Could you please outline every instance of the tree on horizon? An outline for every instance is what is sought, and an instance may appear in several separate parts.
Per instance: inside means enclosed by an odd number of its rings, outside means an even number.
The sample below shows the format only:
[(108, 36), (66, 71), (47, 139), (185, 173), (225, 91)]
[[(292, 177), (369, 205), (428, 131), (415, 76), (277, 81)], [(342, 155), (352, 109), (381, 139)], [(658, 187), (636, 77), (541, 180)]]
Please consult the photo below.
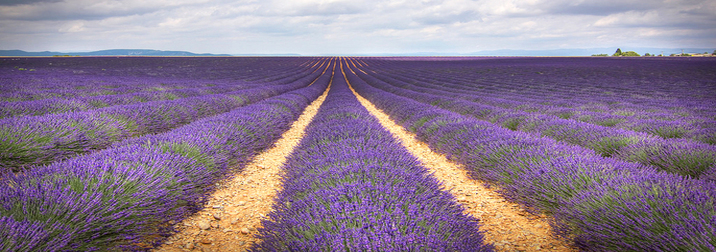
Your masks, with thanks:
[(622, 54), (622, 52), (620, 48), (617, 48), (616, 52), (612, 55), (615, 56), (621, 56)]

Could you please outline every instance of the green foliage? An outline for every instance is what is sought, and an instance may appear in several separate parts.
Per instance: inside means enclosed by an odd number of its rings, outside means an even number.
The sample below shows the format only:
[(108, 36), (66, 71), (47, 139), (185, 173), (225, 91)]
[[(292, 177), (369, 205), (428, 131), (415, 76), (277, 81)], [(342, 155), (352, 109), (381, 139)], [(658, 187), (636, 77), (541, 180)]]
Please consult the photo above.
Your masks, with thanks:
[(593, 122), (595, 124), (607, 127), (613, 127), (618, 124), (624, 121), (624, 119), (616, 118), (608, 118), (610, 119), (606, 119)]
[(695, 140), (706, 143), (714, 145), (716, 145), (716, 133), (711, 133), (713, 134), (709, 134), (695, 138)]
[[(440, 135), (437, 140), (435, 146), (439, 147), (437, 148), (442, 148), (447, 144), (454, 142), (460, 135), (468, 130), (467, 128), (463, 129), (462, 129), (445, 133)], [(476, 150), (481, 150), (482, 148), (476, 146), (472, 146), (471, 149)]]
[(158, 144), (159, 148), (163, 151), (181, 155), (192, 159), (201, 164), (209, 170), (213, 171), (217, 166), (214, 158), (207, 154), (202, 153), (200, 148), (197, 146), (193, 146), (187, 143), (168, 143), (162, 142)]
[(622, 54), (622, 52), (620, 48), (617, 48), (617, 50), (615, 52), (612, 56), (621, 56)]
[(594, 56), (605, 57), (610, 55), (607, 54), (593, 54), (590, 56)]
[(244, 103), (248, 100), (243, 97), (239, 95), (229, 95), (232, 99), (236, 100), (239, 104), (246, 104)]
[(690, 129), (682, 127), (669, 125), (659, 127), (651, 128), (647, 128), (643, 129), (645, 132), (660, 136), (661, 137), (666, 139), (671, 138), (681, 138), (685, 136), (686, 134), (690, 132)]
[(617, 110), (611, 113), (611, 114), (615, 115), (626, 116), (634, 116), (636, 113), (634, 111), (624, 110)]
[(101, 108), (109, 106), (108, 104), (100, 100), (91, 100), (87, 102), (95, 108)]
[(165, 94), (165, 99), (168, 100), (173, 100), (181, 98), (175, 94), (169, 93), (167, 94)]
[(500, 124), (504, 127), (514, 131), (517, 130), (521, 123), (523, 123), (525, 120), (522, 118), (511, 118), (507, 120), (501, 123), (503, 124)]
[(414, 131), (423, 126), (427, 121), (431, 120), (436, 117), (434, 115), (430, 115), (430, 116), (421, 117), (420, 119), (413, 123), (414, 124), (409, 127), (409, 130)]
[(612, 56), (618, 57), (619, 56), (640, 56), (639, 54), (633, 51), (630, 51), (622, 52), (620, 48), (618, 48), (614, 54)]
[[(660, 167), (669, 172), (676, 173), (697, 178), (706, 172), (711, 168), (712, 164), (716, 163), (716, 156), (706, 151), (698, 151), (695, 153), (680, 153), (680, 155), (675, 155), (671, 159), (664, 162), (654, 162), (656, 166)], [(669, 165), (662, 164), (664, 163)]]
[(622, 137), (605, 137), (599, 141), (589, 144), (588, 147), (594, 150), (601, 155), (605, 157), (610, 157), (618, 152), (622, 148), (633, 143), (638, 140), (634, 138)]
[(569, 111), (567, 112), (561, 112), (557, 114), (558, 117), (562, 119), (567, 119), (571, 118), (574, 114), (573, 112)]
[[(620, 157), (628, 161), (641, 163), (654, 166), (669, 173), (673, 173), (697, 178), (707, 171), (712, 165), (716, 163), (716, 155), (707, 151), (695, 151), (679, 149), (675, 149), (660, 145), (656, 146), (651, 145), (649, 146), (639, 146), (630, 150)], [(664, 153), (670, 153), (667, 155)]]
[[(591, 200), (582, 200), (577, 204), (571, 205), (573, 213), (589, 213), (579, 215), (579, 218), (572, 218), (567, 221), (576, 234), (583, 233), (583, 229), (596, 226), (618, 230), (619, 236), (607, 236), (603, 239), (590, 241), (592, 245), (600, 246), (598, 251), (624, 251), (624, 244), (632, 244), (634, 249), (650, 242), (643, 239), (657, 237), (661, 240), (679, 240), (684, 242), (663, 244), (662, 251), (712, 251), (693, 239), (684, 239), (680, 237), (676, 237), (672, 227), (681, 225), (688, 216), (714, 216), (715, 212), (711, 199), (704, 204), (695, 204), (693, 203), (701, 199), (689, 199), (679, 198), (683, 191), (676, 186), (668, 185), (648, 180), (644, 180), (635, 183), (631, 183), (613, 187), (600, 189), (599, 193), (590, 195)], [(624, 216), (631, 217), (630, 223), (642, 223), (647, 226), (637, 225), (629, 225), (622, 219), (617, 219)], [(706, 237), (710, 237), (713, 242), (713, 231), (709, 230), (702, 233)], [(674, 206), (679, 205), (694, 204), (694, 208), (688, 209)], [(651, 219), (660, 221), (640, 222), (635, 221)], [(640, 200), (638, 205), (632, 205), (636, 198)], [(652, 211), (643, 211), (648, 208)], [(683, 200), (687, 202), (679, 202)]]

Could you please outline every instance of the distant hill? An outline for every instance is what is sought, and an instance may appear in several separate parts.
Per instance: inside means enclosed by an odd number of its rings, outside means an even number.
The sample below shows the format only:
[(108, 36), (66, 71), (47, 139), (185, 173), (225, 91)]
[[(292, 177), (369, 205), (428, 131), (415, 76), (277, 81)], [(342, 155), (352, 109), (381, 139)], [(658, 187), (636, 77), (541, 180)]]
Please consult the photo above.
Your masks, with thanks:
[(278, 53), (274, 54), (232, 54), (232, 56), (252, 56), (269, 57), (278, 57), (297, 56), (302, 56), (301, 54), (291, 53)]
[(53, 52), (49, 51), (37, 52), (28, 52), (20, 50), (0, 50), (0, 56), (62, 56), (66, 55), (73, 56), (233, 56), (228, 54), (210, 54), (208, 53), (200, 54), (183, 51), (168, 51), (145, 49), (112, 49), (110, 50), (104, 50), (88, 52)]

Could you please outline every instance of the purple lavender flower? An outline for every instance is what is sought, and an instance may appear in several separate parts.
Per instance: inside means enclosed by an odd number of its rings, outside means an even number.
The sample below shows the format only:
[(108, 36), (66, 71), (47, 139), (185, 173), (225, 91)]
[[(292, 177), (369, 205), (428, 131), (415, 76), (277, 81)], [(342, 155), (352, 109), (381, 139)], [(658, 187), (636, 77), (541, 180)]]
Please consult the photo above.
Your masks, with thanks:
[(284, 189), (279, 193), (277, 201), (259, 233), (261, 241), (252, 250), (284, 250), (329, 251), (342, 250), (383, 251), (439, 250), (444, 251), (490, 251), (493, 247), (484, 244), (477, 220), (462, 213), (463, 209), (449, 193), (443, 191), (438, 181), (412, 156), (368, 113), (351, 93), (339, 69), (336, 69), (328, 97), (307, 129), (306, 135), (285, 165)]
[[(533, 212), (554, 214), (553, 226), (565, 237), (574, 238), (577, 245), (584, 250), (607, 251), (624, 250), (669, 251), (714, 250), (714, 203), (715, 189), (712, 181), (705, 180), (714, 176), (713, 168), (704, 170), (702, 179), (663, 172), (654, 167), (602, 156), (594, 151), (577, 146), (565, 144), (536, 134), (510, 130), (487, 122), (464, 116), (404, 97), (387, 92), (370, 85), (360, 78), (371, 78), (362, 74), (357, 75), (349, 74), (348, 78), (355, 89), (398, 122), (428, 143), (432, 149), (444, 153), (454, 160), (466, 165), (474, 178), (485, 180), (498, 187), (499, 191), (508, 198), (524, 205)], [(664, 146), (656, 150), (654, 154), (662, 148), (666, 151), (677, 152), (678, 148)], [(690, 164), (701, 157), (687, 157)], [(663, 139), (652, 138), (656, 141), (667, 141)]]
[(202, 208), (214, 184), (225, 176), (230, 166), (237, 165), (239, 170), (259, 151), (272, 145), (300, 114), (310, 101), (317, 98), (328, 85), (331, 75), (323, 75), (310, 87), (302, 88), (215, 116), (202, 119), (164, 133), (127, 139), (113, 144), (110, 148), (43, 166), (35, 166), (20, 174), (5, 174), (0, 179), (0, 232), (13, 232), (0, 243), (2, 250), (75, 251), (102, 250), (146, 250), (146, 245), (155, 246), (175, 230), (167, 222), (180, 220)]

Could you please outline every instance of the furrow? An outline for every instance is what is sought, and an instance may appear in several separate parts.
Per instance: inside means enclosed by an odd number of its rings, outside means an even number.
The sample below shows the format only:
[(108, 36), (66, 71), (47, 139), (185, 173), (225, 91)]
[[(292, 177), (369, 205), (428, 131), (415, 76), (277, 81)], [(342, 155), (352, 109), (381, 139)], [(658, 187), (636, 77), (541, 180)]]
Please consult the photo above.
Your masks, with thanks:
[(185, 251), (182, 249), (206, 248), (212, 251), (242, 251), (258, 240), (254, 236), (255, 232), (260, 226), (260, 221), (271, 211), (271, 207), (277, 192), (281, 189), (280, 173), (287, 158), (303, 137), (306, 127), (310, 123), (328, 94), (330, 89), (330, 85), (321, 96), (310, 104), (293, 124), (290, 129), (283, 134), (273, 147), (255, 156), (251, 163), (247, 164), (242, 172), (219, 183), (217, 191), (212, 194), (204, 209), (196, 213), (191, 217), (176, 225), (178, 233), (168, 239), (163, 246), (154, 251)]
[(499, 251), (537, 251), (543, 249), (554, 251), (575, 251), (567, 242), (556, 238), (551, 235), (551, 229), (545, 216), (539, 216), (528, 213), (517, 204), (509, 202), (492, 189), (485, 187), (483, 183), (469, 178), (466, 170), (460, 165), (450, 161), (443, 155), (432, 151), (426, 144), (417, 140), (414, 134), (407, 131), (390, 119), (388, 115), (378, 109), (371, 103), (356, 92), (348, 82), (350, 89), (360, 102), (372, 115), (378, 119), (381, 125), (393, 134), (413, 156), (417, 157), (424, 167), (429, 169), (433, 174), (458, 200), (465, 208), (465, 213), (479, 219), (482, 224), (481, 229), (484, 233), (486, 243), (493, 243)]

